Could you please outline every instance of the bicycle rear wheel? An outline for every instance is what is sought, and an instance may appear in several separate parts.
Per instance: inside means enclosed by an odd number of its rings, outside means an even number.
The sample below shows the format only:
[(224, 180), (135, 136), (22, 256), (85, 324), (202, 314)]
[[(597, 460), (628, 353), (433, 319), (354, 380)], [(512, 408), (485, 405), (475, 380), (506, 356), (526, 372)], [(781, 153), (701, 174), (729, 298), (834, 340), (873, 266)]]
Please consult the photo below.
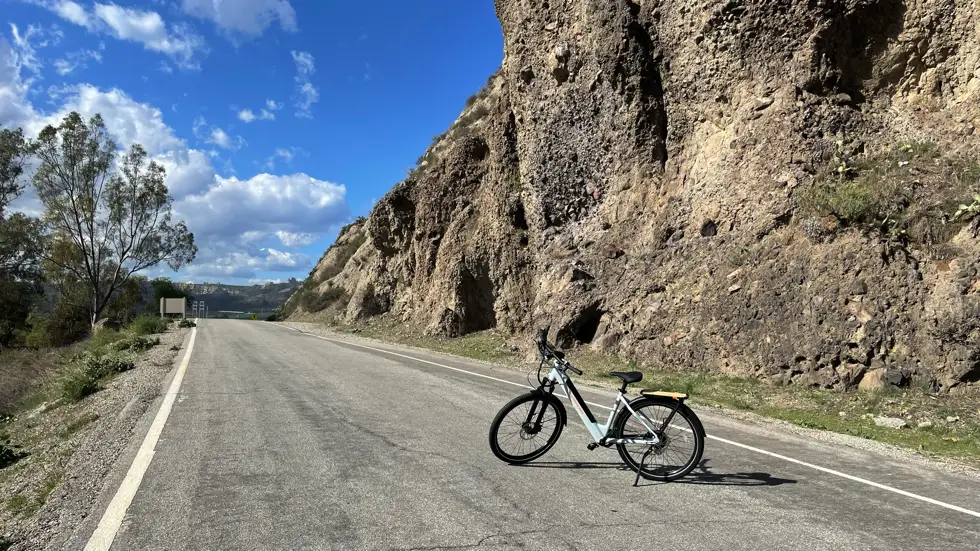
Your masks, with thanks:
[[(617, 444), (617, 449), (624, 463), (646, 479), (664, 481), (676, 480), (690, 473), (700, 462), (704, 447), (704, 431), (700, 421), (688, 407), (674, 400), (669, 399), (646, 397), (629, 403), (637, 415), (624, 408), (615, 421), (613, 434), (618, 438), (648, 439), (654, 433), (661, 439), (662, 443), (655, 446), (640, 444)], [(664, 423), (670, 418), (669, 424)]]
[(510, 401), (499, 411), (490, 426), (489, 439), (490, 448), (496, 457), (510, 464), (523, 464), (542, 456), (557, 442), (566, 420), (565, 409), (553, 395), (540, 392), (529, 392)]

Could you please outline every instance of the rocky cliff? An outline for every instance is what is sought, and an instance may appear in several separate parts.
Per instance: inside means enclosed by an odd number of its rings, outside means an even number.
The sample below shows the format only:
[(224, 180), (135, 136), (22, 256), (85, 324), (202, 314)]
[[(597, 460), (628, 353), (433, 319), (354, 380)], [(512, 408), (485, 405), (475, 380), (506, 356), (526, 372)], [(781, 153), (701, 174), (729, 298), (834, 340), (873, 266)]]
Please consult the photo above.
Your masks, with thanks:
[(494, 327), (514, 335), (517, 345), (528, 342), (533, 327), (548, 325), (563, 346), (589, 346), (651, 364), (759, 376), (790, 384), (845, 388), (869, 381), (921, 384), (944, 390), (980, 380), (980, 245), (973, 196), (980, 188), (980, 4), (961, 0), (497, 0), (496, 9), (506, 39), (503, 65), (451, 128), (425, 152), (416, 169), (380, 201), (368, 218), (347, 227), (285, 308), (286, 316), (314, 312), (346, 322), (386, 313), (428, 330), (453, 336)]

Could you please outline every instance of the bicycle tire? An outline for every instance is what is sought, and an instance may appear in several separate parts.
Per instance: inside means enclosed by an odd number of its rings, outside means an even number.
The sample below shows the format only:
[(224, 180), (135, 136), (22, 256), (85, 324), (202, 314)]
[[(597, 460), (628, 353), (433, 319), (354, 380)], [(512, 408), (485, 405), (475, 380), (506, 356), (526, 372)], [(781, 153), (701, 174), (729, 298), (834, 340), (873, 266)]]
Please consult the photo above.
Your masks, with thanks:
[[(689, 457), (676, 468), (661, 472), (651, 468), (650, 463), (644, 463), (644, 468), (640, 471), (640, 462), (625, 444), (617, 444), (616, 446), (621, 458), (626, 465), (635, 472), (639, 471), (640, 476), (646, 479), (667, 482), (677, 480), (687, 475), (700, 463), (704, 450), (705, 434), (702, 423), (692, 410), (682, 403), (667, 398), (651, 397), (644, 397), (630, 402), (632, 409), (639, 413), (644, 409), (652, 407), (659, 407), (668, 410), (676, 408), (675, 419), (679, 416), (688, 422), (689, 428), (681, 428), (680, 437), (693, 443)], [(615, 420), (613, 433), (615, 438), (623, 438), (637, 435), (626, 433), (626, 425), (633, 416), (632, 412), (624, 408)], [(674, 427), (677, 421), (672, 421), (670, 427)], [(656, 455), (663, 456), (663, 452)]]
[[(533, 391), (516, 397), (503, 406), (491, 423), (489, 433), (489, 442), (491, 450), (497, 458), (509, 464), (518, 465), (527, 463), (544, 455), (554, 446), (561, 434), (567, 418), (563, 404), (553, 395), (537, 391)], [(548, 437), (543, 446), (534, 449), (527, 453), (517, 455), (505, 451), (500, 441), (500, 429), (509, 414), (528, 402), (544, 404), (546, 417), (548, 407), (554, 411), (554, 428), (552, 434)], [(525, 431), (522, 427), (519, 437), (524, 438)]]

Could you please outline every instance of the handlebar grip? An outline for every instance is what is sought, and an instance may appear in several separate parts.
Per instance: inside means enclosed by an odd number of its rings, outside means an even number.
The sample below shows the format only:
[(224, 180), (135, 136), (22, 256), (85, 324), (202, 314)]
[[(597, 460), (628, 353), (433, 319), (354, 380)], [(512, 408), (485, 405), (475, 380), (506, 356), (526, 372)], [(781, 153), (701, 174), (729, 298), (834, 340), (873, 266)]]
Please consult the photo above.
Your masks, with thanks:
[(566, 365), (566, 369), (570, 371), (571, 371), (577, 375), (582, 375), (583, 373), (582, 371), (575, 367), (570, 365)]

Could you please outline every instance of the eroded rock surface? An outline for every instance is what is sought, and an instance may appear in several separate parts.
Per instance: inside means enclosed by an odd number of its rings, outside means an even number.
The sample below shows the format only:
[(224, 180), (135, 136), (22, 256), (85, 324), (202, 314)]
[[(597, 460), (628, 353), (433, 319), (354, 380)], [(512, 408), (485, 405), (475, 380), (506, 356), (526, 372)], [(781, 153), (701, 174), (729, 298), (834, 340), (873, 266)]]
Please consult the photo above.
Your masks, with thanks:
[[(369, 217), (348, 227), (286, 307), (287, 314), (322, 309), (346, 321), (388, 313), (431, 331), (454, 336), (494, 327), (514, 334), (516, 344), (526, 345), (533, 327), (549, 325), (561, 344), (593, 347), (659, 365), (753, 375), (785, 383), (827, 387), (855, 387), (871, 372), (878, 384), (921, 384), (944, 390), (980, 379), (980, 251), (975, 224), (948, 221), (956, 204), (978, 191), (980, 139), (980, 9), (975, 2), (927, 0), (758, 1), (498, 0), (495, 6), (506, 38), (504, 64), (447, 133), (425, 153), (418, 168), (380, 201)], [(862, 171), (873, 188), (895, 183), (900, 225), (887, 216), (859, 225), (806, 208), (807, 189)], [(307, 292), (331, 299), (318, 302), (302, 295)]]

